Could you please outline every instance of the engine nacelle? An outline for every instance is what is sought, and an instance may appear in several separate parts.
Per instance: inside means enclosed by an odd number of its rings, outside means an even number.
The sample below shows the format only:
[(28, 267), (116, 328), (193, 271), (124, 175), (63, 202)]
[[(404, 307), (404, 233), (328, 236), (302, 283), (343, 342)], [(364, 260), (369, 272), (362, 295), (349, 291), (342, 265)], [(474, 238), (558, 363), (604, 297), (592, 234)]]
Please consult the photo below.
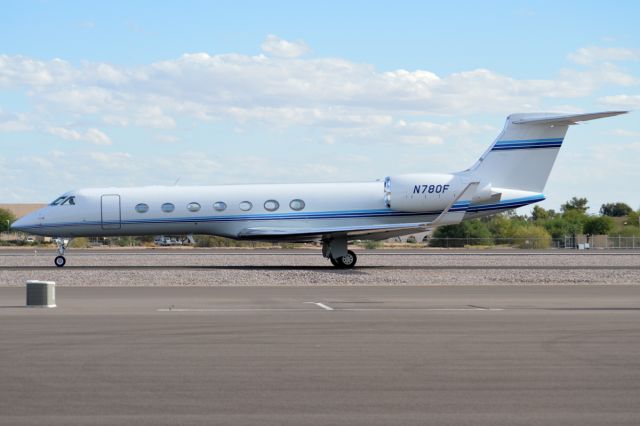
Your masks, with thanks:
[(466, 188), (466, 184), (457, 175), (449, 174), (407, 174), (395, 176), (386, 177), (384, 188), (385, 192), (384, 199), (387, 207), (397, 211), (416, 212), (436, 212), (444, 209)]

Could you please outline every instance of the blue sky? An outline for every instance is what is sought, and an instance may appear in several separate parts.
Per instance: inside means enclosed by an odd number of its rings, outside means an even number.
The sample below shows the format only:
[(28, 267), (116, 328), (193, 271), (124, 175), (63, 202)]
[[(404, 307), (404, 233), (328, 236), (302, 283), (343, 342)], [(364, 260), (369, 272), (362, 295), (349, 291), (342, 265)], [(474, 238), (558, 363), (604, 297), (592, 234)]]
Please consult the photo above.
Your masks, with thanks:
[[(44, 202), (67, 190), (87, 186), (166, 184), (204, 184), (254, 182), (368, 180), (404, 172), (456, 171), (472, 164), (498, 132), (510, 112), (633, 109), (640, 107), (640, 32), (636, 23), (640, 8), (637, 2), (431, 2), (331, 2), (144, 2), (5, 1), (0, 19), (0, 202)], [(593, 209), (608, 201), (623, 201), (640, 208), (640, 194), (635, 188), (640, 176), (636, 162), (640, 149), (640, 127), (636, 113), (571, 128), (548, 184), (545, 207), (556, 208), (573, 195), (589, 197)]]

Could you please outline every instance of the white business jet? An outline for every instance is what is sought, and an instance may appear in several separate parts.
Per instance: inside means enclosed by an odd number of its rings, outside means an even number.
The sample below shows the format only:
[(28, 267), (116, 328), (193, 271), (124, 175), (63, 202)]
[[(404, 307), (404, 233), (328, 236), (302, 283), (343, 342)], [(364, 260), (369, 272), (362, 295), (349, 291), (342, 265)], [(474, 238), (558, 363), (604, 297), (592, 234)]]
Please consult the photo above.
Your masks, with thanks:
[(54, 264), (60, 268), (66, 264), (64, 253), (70, 238), (84, 236), (108, 236), (206, 234), (246, 240), (306, 242), (322, 242), (322, 255), (338, 268), (353, 268), (357, 260), (356, 254), (347, 248), (349, 241), (365, 239), (378, 240), (419, 232), (442, 225), (458, 224), (463, 220), (494, 214), (544, 200), (543, 190), (569, 125), (584, 121), (624, 114), (627, 110), (569, 115), (546, 113), (509, 115), (502, 132), (472, 167), (464, 171), (444, 174), (422, 173), (396, 175), (372, 182), (354, 183), (280, 184), (205, 186), (186, 187), (166, 186), (85, 189), (68, 192), (48, 205), (12, 223), (12, 229), (55, 238), (59, 250)]

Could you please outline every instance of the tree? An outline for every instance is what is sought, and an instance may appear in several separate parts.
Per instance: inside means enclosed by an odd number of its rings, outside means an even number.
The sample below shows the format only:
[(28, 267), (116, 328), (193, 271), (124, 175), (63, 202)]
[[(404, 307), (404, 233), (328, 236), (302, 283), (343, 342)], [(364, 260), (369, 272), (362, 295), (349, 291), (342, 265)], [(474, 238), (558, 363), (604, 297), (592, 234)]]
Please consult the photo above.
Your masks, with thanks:
[(584, 225), (588, 218), (583, 210), (577, 209), (568, 209), (563, 213), (562, 218), (566, 223), (567, 233), (575, 237), (575, 235), (583, 233), (583, 229)]
[(508, 217), (504, 214), (497, 214), (499, 215), (492, 216), (488, 222), (486, 222), (489, 230), (494, 238), (498, 239), (497, 243), (498, 242), (504, 242), (504, 239), (509, 238), (514, 221), (513, 218)]
[(9, 210), (0, 208), (0, 232), (5, 232), (9, 230), (9, 228), (10, 224), (16, 220), (16, 218), (14, 214), (10, 211)]
[(548, 232), (554, 239), (558, 239), (562, 238), (571, 233), (570, 228), (570, 224), (561, 216), (557, 216), (549, 220), (544, 223), (544, 227)]
[(586, 213), (588, 209), (588, 200), (585, 198), (572, 197), (572, 199), (565, 203), (561, 205), (561, 211), (564, 213), (574, 210), (582, 213)]
[(613, 229), (614, 225), (613, 221), (610, 217), (606, 216), (600, 216), (596, 217), (590, 217), (585, 221), (584, 226), (584, 232), (589, 235), (606, 235)]
[(621, 202), (617, 202), (615, 203), (606, 203), (601, 206), (600, 210), (600, 214), (606, 216), (619, 217), (626, 216), (633, 212), (633, 210), (630, 206), (625, 203)]
[(570, 235), (574, 236), (583, 232), (583, 225), (588, 218), (585, 214), (578, 210), (568, 210), (561, 215), (557, 215), (549, 220), (544, 221), (543, 225), (547, 232), (551, 234), (552, 238), (557, 239)]
[(537, 221), (550, 219), (554, 217), (556, 213), (553, 209), (547, 210), (537, 205), (533, 207), (532, 216), (533, 221)]

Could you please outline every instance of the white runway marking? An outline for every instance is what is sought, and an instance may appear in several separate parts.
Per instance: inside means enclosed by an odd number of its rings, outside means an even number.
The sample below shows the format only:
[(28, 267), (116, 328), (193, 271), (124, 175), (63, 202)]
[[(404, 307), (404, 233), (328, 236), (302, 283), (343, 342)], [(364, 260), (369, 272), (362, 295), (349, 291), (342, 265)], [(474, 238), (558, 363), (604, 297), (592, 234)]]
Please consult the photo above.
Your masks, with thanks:
[(268, 311), (310, 311), (313, 309), (303, 308), (161, 308), (156, 310), (158, 312), (245, 312)]
[(309, 304), (313, 304), (324, 309), (330, 311), (331, 311), (335, 310), (331, 307), (327, 305), (320, 302), (305, 302), (303, 303)]
[(505, 309), (499, 308), (341, 308), (340, 311), (410, 311), (408, 310), (415, 311), (502, 311)]
[[(308, 304), (313, 304), (327, 311), (346, 311), (355, 312), (378, 311), (422, 311), (427, 312), (432, 311), (436, 312), (441, 311), (502, 311), (505, 309), (499, 308), (409, 308), (347, 308), (343, 308), (335, 309), (325, 304), (318, 302), (304, 302)], [(305, 308), (161, 308), (156, 310), (158, 312), (251, 312), (274, 311), (315, 311), (315, 309)]]

